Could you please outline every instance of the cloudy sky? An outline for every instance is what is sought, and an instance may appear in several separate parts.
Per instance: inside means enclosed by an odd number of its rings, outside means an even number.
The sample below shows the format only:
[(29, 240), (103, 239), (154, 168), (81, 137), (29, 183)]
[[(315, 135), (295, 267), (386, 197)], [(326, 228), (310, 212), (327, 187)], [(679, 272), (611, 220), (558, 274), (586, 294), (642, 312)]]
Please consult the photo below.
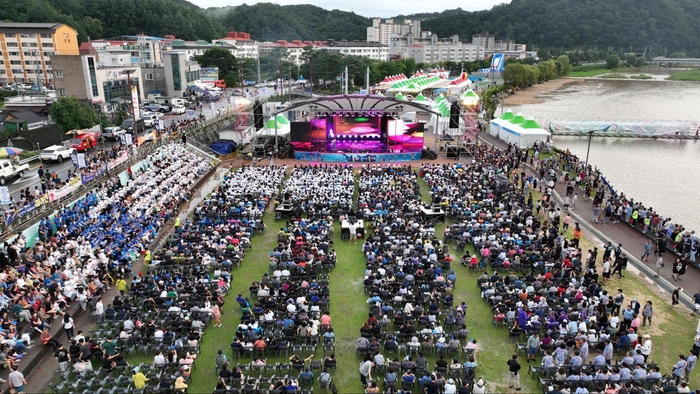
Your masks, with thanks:
[[(496, 4), (510, 2), (510, 0), (470, 0), (462, 1), (434, 0), (430, 1), (418, 0), (387, 1), (357, 0), (342, 2), (331, 0), (317, 0), (313, 1), (295, 0), (278, 0), (273, 2), (283, 5), (296, 4), (310, 4), (327, 9), (339, 9), (345, 11), (351, 11), (366, 17), (391, 17), (400, 14), (409, 14), (427, 12), (437, 12), (458, 7), (470, 11), (489, 9)], [(250, 5), (257, 3), (257, 1), (231, 0), (188, 0), (202, 8), (239, 5), (244, 3)]]

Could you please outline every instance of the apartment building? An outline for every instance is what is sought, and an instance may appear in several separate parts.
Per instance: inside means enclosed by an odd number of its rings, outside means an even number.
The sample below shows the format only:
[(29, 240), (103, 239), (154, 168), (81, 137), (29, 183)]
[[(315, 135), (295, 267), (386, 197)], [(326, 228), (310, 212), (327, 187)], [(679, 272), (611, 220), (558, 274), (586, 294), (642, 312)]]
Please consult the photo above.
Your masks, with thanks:
[(51, 58), (55, 55), (79, 55), (79, 47), (77, 31), (68, 25), (60, 23), (12, 23), (0, 22), (0, 83), (28, 83), (41, 85), (49, 83), (53, 83), (54, 77)]

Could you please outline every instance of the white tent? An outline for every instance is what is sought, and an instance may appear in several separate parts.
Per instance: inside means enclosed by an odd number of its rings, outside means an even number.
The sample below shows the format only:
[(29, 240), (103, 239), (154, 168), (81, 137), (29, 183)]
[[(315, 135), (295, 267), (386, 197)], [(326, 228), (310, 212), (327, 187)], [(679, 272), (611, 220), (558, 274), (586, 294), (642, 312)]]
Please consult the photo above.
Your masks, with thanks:
[(492, 120), (490, 122), (489, 134), (493, 136), (498, 137), (500, 130), (501, 126), (505, 124), (509, 124), (509, 120), (514, 119), (515, 115), (510, 108), (499, 117)]
[[(531, 116), (529, 119), (524, 122), (513, 124), (509, 122), (502, 123), (499, 129), (498, 138), (507, 142), (512, 143), (521, 148), (531, 147), (536, 142), (544, 142), (549, 140), (551, 135), (549, 132), (541, 128)], [(522, 115), (518, 115), (515, 119)]]

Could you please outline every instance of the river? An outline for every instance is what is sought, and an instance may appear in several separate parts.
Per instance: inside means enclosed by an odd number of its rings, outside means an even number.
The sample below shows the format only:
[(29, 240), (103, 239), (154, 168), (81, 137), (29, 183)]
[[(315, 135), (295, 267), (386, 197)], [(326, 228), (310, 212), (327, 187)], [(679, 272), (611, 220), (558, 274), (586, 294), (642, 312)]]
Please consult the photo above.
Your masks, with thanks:
[[(672, 218), (675, 223), (683, 224), (686, 228), (700, 232), (700, 178), (697, 174), (700, 167), (700, 140), (659, 140), (624, 138), (594, 137), (591, 142), (589, 163), (600, 169), (617, 192), (623, 192), (648, 207), (653, 207), (660, 215)], [(700, 82), (663, 81), (664, 74), (654, 74), (654, 80), (611, 80), (589, 79), (581, 83), (566, 85), (560, 89), (539, 96), (545, 103), (511, 106), (514, 113), (521, 111), (526, 117), (533, 115), (545, 129), (550, 120), (589, 120), (688, 121), (695, 125), (700, 121), (698, 110), (700, 106)], [(568, 148), (581, 159), (585, 160), (588, 141), (586, 137), (555, 137), (554, 142), (557, 147), (564, 149)]]

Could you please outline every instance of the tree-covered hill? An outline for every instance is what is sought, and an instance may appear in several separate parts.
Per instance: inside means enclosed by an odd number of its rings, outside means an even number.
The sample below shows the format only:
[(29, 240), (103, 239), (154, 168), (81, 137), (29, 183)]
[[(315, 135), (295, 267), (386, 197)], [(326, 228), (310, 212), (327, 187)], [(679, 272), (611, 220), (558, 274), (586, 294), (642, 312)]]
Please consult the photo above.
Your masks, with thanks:
[[(485, 11), (469, 12), (459, 8), (440, 12), (396, 16), (395, 21), (399, 22), (405, 18), (423, 19), (422, 28), (444, 37), (456, 34), (468, 41), (474, 33), (490, 32), (498, 38), (510, 38), (529, 47), (574, 49), (579, 47), (639, 51), (652, 47), (655, 53), (682, 51), (691, 54), (700, 51), (700, 0), (513, 0), (508, 4), (502, 4)], [(335, 10), (327, 10), (311, 5), (297, 5), (283, 6), (267, 3), (204, 10), (184, 0), (0, 0), (0, 20), (20, 22), (63, 22), (75, 27), (81, 40), (137, 33), (160, 36), (171, 34), (183, 39), (210, 39), (222, 37), (226, 31), (248, 31), (254, 39), (261, 41), (283, 39), (322, 40), (330, 39), (364, 40), (370, 20), (354, 13)]]
[(618, 49), (640, 51), (651, 46), (655, 52), (686, 50), (684, 51), (700, 50), (700, 3), (696, 0), (513, 0), (508, 4), (497, 5), (490, 10), (474, 12), (458, 12), (424, 20), (421, 27), (443, 36), (457, 34), (468, 39), (473, 33), (490, 32), (500, 38), (509, 37), (517, 42), (542, 47), (562, 47), (566, 49), (595, 46), (601, 49), (608, 47)]

